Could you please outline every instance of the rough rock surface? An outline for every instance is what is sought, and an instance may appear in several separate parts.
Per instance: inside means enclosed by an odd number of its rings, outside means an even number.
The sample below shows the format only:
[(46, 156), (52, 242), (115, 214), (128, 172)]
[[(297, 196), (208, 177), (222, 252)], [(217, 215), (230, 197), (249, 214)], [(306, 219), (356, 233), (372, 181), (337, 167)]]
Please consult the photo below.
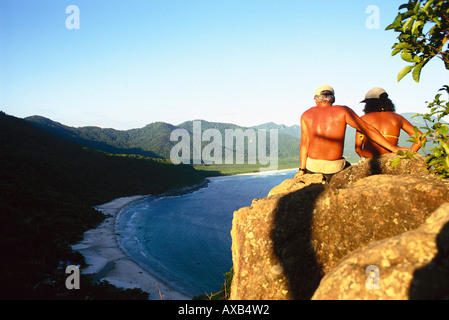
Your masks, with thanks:
[[(357, 250), (345, 258), (324, 277), (314, 295), (312, 299), (321, 300), (337, 299), (341, 300), (368, 299), (380, 299), (384, 300), (393, 299), (424, 299), (428, 300), (441, 299), (449, 300), (449, 203), (446, 203), (433, 213), (422, 226), (415, 230), (407, 232), (397, 236), (379, 241)], [(371, 280), (371, 270), (375, 271)]]
[(407, 159), (406, 161), (402, 161), (396, 166), (392, 168), (391, 164), (398, 155), (391, 153), (378, 157), (370, 158), (359, 164), (352, 166), (341, 172), (334, 175), (330, 183), (334, 188), (343, 188), (356, 181), (372, 175), (382, 174), (399, 175), (408, 175), (429, 176), (427, 168), (423, 156), (417, 154), (411, 159)]
[[(343, 183), (334, 176), (330, 183), (323, 183), (323, 175), (306, 175), (298, 179), (287, 180), (272, 190), (266, 198), (254, 200), (250, 207), (243, 208), (234, 213), (233, 226), (231, 231), (234, 274), (231, 290), (231, 299), (310, 299), (313, 295), (323, 277), (347, 255), (371, 243), (397, 236), (409, 231), (418, 229), (435, 210), (449, 199), (449, 186), (447, 182), (435, 179), (422, 170), (421, 160), (405, 160), (393, 171), (382, 170), (373, 172), (368, 170), (369, 163), (349, 168), (341, 173), (351, 176), (351, 183)], [(387, 163), (392, 161), (390, 156), (384, 156), (375, 160), (378, 167), (388, 167)]]

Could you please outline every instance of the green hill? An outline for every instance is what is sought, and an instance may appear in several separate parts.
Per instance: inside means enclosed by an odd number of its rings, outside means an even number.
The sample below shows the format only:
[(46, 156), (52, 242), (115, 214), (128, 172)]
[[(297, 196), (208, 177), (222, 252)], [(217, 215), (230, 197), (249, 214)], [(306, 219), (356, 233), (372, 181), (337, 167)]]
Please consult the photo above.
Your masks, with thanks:
[[(91, 148), (117, 154), (134, 154), (169, 159), (171, 149), (179, 142), (170, 140), (171, 133), (177, 129), (184, 129), (188, 131), (191, 141), (193, 140), (193, 121), (187, 121), (176, 126), (167, 123), (159, 122), (152, 123), (142, 128), (123, 131), (112, 129), (104, 129), (96, 127), (83, 127), (77, 128), (69, 127), (40, 116), (33, 116), (24, 119), (44, 130), (61, 137), (74, 141)], [(244, 131), (248, 129), (266, 129), (269, 133), (269, 129), (277, 129), (279, 146), (278, 150), (279, 162), (283, 167), (296, 167), (299, 157), (300, 126), (289, 127), (270, 123), (254, 127), (244, 127), (228, 123), (211, 122), (201, 120), (201, 133), (209, 129), (214, 129), (219, 131), (223, 139), (222, 146), (223, 155), (225, 151), (224, 136), (227, 129), (233, 130), (240, 129)], [(259, 171), (260, 165), (244, 165), (194, 166), (198, 169), (210, 171), (215, 170), (232, 174), (243, 172)], [(202, 147), (206, 146), (210, 141), (203, 141)], [(248, 142), (245, 140), (245, 151), (248, 147)], [(237, 151), (234, 144), (233, 152)], [(270, 151), (268, 146), (266, 152)], [(267, 142), (269, 136), (267, 132)], [(193, 159), (193, 153), (190, 158)]]
[(84, 232), (94, 227), (104, 219), (104, 215), (93, 209), (93, 206), (108, 202), (119, 197), (143, 194), (159, 194), (171, 189), (199, 183), (204, 179), (205, 175), (189, 166), (174, 166), (165, 160), (148, 158), (141, 156), (118, 156), (93, 150), (71, 141), (46, 132), (25, 121), (0, 112), (0, 203), (0, 236), (3, 249), (0, 267), (0, 297), (7, 299), (43, 298), (39, 284), (44, 283), (61, 260), (75, 260), (70, 245), (80, 240)]
[(156, 123), (154, 130), (151, 125), (141, 129), (123, 131), (112, 129), (105, 129), (91, 126), (78, 128), (70, 127), (41, 116), (32, 116), (25, 119), (39, 128), (55, 135), (78, 143), (93, 149), (116, 154), (137, 154), (149, 157), (158, 158), (164, 158), (146, 147), (150, 145), (147, 143), (142, 143), (147, 139), (154, 139), (154, 133), (162, 131)]

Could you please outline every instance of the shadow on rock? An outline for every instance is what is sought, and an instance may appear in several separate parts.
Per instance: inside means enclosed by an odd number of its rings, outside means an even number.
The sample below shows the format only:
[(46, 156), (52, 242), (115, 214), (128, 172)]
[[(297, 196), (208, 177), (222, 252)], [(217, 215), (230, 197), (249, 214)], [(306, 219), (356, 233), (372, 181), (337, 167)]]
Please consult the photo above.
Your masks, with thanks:
[(412, 300), (449, 300), (449, 223), (446, 223), (436, 238), (436, 242), (438, 253), (429, 264), (422, 268), (415, 271), (413, 277), (409, 292), (409, 298)]
[(302, 189), (284, 196), (279, 200), (278, 207), (276, 212), (272, 237), (274, 248), (274, 252), (284, 269), (284, 273), (288, 280), (288, 284), (291, 298), (297, 300), (310, 299), (319, 284), (322, 277), (322, 271), (315, 255), (315, 251), (312, 245), (311, 232), (311, 227), (315, 201), (324, 190), (326, 185), (320, 184), (313, 184)]

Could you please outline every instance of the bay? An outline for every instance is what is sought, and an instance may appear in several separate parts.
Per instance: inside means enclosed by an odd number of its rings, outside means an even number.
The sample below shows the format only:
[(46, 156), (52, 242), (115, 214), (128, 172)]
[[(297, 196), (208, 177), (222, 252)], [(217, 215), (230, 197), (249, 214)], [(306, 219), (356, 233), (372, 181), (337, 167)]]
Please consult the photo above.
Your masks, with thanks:
[(117, 220), (116, 230), (119, 244), (135, 262), (174, 288), (192, 297), (200, 294), (218, 292), (224, 282), (223, 274), (229, 271), (232, 266), (231, 241), (230, 233), (232, 226), (233, 213), (240, 208), (250, 206), (253, 199), (260, 198), (267, 196), (270, 190), (285, 180), (292, 178), (297, 170), (292, 170), (252, 175), (243, 175), (224, 177), (211, 180), (207, 187), (198, 190), (192, 193), (182, 195), (162, 197), (149, 197), (132, 203), (122, 210)]

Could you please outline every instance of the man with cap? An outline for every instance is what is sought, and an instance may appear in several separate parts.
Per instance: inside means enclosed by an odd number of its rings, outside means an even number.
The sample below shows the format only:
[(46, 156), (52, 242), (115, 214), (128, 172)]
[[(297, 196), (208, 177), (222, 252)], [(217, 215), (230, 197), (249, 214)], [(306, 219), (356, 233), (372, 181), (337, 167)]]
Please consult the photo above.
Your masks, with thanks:
[[(360, 102), (366, 104), (364, 110), (365, 115), (361, 117), (364, 121), (373, 126), (389, 141), (393, 144), (397, 145), (401, 129), (403, 130), (411, 137), (415, 136), (414, 126), (410, 122), (400, 115), (395, 112), (395, 106), (384, 89), (380, 88), (372, 88), (365, 96), (365, 100)], [(356, 136), (355, 149), (358, 155), (362, 158), (369, 158), (380, 155), (390, 153), (389, 150), (374, 142), (362, 133), (357, 131)], [(410, 147), (411, 151), (417, 152), (420, 148), (422, 144), (421, 138), (422, 132), (418, 130), (418, 138), (414, 144)]]
[(408, 150), (408, 148), (400, 148), (384, 138), (377, 129), (363, 121), (353, 110), (348, 107), (339, 105), (332, 105), (335, 101), (335, 96), (334, 89), (328, 85), (322, 85), (316, 89), (315, 96), (315, 100), (316, 106), (311, 108), (302, 114), (301, 121), (300, 166), (299, 171), (294, 177), (302, 176), (306, 173), (322, 173), (328, 181), (334, 174), (350, 165), (343, 157), (344, 144), (346, 129), (346, 125), (350, 125), (360, 132), (366, 135), (373, 141), (394, 153), (399, 150)]

